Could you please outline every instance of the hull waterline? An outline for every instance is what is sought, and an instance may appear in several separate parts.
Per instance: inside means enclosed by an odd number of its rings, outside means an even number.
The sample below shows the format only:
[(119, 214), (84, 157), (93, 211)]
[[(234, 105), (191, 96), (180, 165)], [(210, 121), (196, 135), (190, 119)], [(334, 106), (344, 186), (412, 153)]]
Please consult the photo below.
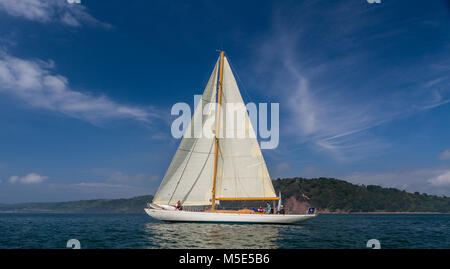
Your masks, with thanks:
[(155, 209), (151, 208), (145, 208), (145, 212), (150, 216), (155, 219), (163, 221), (176, 222), (191, 222), (214, 223), (237, 223), (282, 224), (293, 224), (307, 220), (316, 217), (316, 214), (294, 215), (268, 214), (227, 213), (205, 212), (179, 211)]

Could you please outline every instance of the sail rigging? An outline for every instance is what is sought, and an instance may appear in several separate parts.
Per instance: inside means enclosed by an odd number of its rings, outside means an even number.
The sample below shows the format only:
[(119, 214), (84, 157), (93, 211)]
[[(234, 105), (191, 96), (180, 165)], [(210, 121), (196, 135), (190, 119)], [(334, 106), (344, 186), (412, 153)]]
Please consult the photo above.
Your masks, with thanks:
[[(153, 203), (159, 204), (174, 205), (177, 201), (181, 201), (183, 205), (210, 205), (214, 206), (220, 200), (273, 200), (277, 198), (251, 122), (234, 76), (227, 58), (222, 51), (212, 73), (202, 96), (202, 101), (195, 110), (193, 118), (187, 129), (187, 134), (192, 134), (194, 120), (200, 120), (204, 128), (212, 128), (205, 125), (211, 115), (215, 118), (215, 136), (211, 137), (203, 135), (199, 137), (185, 134), (154, 198)], [(242, 117), (234, 117), (235, 113), (239, 113), (239, 107)], [(217, 101), (218, 106), (212, 105)]]

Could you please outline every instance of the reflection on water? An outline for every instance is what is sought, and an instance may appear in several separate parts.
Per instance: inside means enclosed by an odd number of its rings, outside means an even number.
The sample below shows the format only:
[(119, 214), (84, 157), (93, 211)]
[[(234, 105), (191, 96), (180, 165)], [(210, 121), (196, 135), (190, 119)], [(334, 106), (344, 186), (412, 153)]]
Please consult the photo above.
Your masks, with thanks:
[(279, 231), (284, 226), (270, 225), (256, 225), (234, 224), (211, 224), (189, 223), (153, 223), (146, 224), (145, 228), (145, 232), (149, 241), (149, 248), (163, 248), (167, 249), (180, 248), (261, 248), (267, 249), (280, 247), (277, 242)]

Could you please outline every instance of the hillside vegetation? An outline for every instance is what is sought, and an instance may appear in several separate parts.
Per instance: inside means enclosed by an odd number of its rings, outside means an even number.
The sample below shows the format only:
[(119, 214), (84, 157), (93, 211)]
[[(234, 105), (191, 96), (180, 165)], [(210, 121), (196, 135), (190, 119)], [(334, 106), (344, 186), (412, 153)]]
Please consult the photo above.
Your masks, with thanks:
[[(424, 194), (414, 193), (410, 193), (393, 188), (385, 188), (374, 185), (357, 185), (341, 180), (330, 178), (317, 178), (311, 179), (299, 178), (273, 179), (273, 185), (277, 192), (281, 189), (282, 197), (288, 198), (292, 197), (299, 202), (307, 203), (316, 208), (323, 211), (336, 212), (374, 212), (378, 211), (385, 212), (433, 212), (450, 213), (450, 198)], [(305, 198), (302, 194), (305, 194), (309, 199)]]

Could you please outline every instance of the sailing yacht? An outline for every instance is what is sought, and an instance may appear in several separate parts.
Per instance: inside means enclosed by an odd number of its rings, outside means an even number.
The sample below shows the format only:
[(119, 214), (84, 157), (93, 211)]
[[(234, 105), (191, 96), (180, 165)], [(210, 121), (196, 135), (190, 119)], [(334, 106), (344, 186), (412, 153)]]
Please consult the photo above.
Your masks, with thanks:
[[(246, 201), (251, 200), (272, 201), (281, 200), (276, 195), (252, 125), (246, 110), (236, 124), (229, 124), (226, 118), (228, 108), (227, 103), (244, 104), (241, 94), (227, 58), (222, 50), (199, 103), (194, 111), (194, 115), (152, 202), (145, 209), (146, 213), (155, 219), (174, 222), (249, 223), (284, 224), (291, 224), (314, 218), (316, 214), (293, 215), (289, 214), (268, 214), (247, 209), (235, 210), (218, 210), (221, 201)], [(195, 135), (195, 121), (202, 123), (203, 128), (208, 128), (208, 123), (214, 122), (210, 126), (213, 136)], [(245, 130), (246, 137), (226, 137), (222, 135)], [(185, 209), (193, 206), (208, 206), (205, 211), (194, 211)], [(175, 206), (179, 201), (184, 210), (178, 210)], [(204, 115), (212, 115), (212, 120)]]

